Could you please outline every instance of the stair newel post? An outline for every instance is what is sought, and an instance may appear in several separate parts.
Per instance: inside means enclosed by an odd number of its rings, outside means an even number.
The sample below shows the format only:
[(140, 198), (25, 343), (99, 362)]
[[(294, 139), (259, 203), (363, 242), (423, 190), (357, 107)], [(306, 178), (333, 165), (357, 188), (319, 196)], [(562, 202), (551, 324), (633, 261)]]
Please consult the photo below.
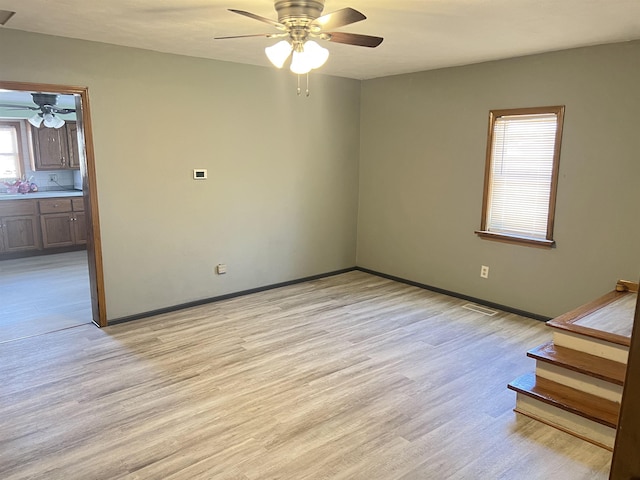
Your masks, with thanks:
[(640, 421), (640, 380), (640, 295), (636, 307), (624, 388), (610, 476), (610, 480), (640, 480)]

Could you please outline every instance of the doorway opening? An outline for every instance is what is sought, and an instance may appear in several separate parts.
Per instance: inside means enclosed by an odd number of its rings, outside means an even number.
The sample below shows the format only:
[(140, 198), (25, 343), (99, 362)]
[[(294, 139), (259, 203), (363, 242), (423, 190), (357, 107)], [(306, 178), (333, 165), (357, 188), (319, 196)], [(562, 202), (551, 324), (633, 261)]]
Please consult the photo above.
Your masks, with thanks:
[(0, 306), (0, 318), (6, 318), (0, 326), (0, 343), (7, 335), (19, 338), (93, 322), (102, 328), (107, 325), (106, 316), (94, 154), (87, 87), (0, 81), (0, 289), (6, 293), (1, 296), (12, 299)]

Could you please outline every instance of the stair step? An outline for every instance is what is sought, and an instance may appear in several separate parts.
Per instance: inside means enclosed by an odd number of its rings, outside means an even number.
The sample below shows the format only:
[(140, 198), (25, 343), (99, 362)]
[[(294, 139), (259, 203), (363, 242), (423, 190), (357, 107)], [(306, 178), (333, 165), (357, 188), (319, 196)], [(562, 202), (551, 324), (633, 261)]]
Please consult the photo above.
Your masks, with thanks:
[(552, 381), (547, 379), (538, 377), (533, 373), (528, 373), (509, 383), (508, 388), (522, 394), (547, 404), (613, 429), (617, 428), (620, 404)]
[[(630, 344), (630, 330), (626, 327), (633, 324), (633, 314), (630, 314), (624, 306), (630, 303), (635, 303), (634, 299), (638, 294), (627, 291), (619, 292), (614, 290), (593, 301), (579, 307), (547, 322), (548, 326), (557, 330), (570, 332), (628, 348)], [(621, 333), (620, 328), (628, 333)]]
[(527, 356), (543, 362), (549, 363), (586, 375), (621, 386), (623, 386), (626, 372), (626, 365), (621, 363), (575, 350), (555, 345), (553, 342), (548, 342), (533, 349), (527, 352)]

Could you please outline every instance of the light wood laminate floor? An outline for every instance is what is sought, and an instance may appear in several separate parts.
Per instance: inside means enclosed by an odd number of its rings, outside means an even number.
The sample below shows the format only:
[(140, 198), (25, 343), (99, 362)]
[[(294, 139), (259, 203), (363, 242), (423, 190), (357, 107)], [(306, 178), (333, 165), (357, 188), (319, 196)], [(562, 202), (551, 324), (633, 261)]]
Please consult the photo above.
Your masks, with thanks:
[(87, 254), (85, 250), (72, 252), (0, 261), (0, 343), (84, 324), (92, 322), (89, 283)]
[(515, 395), (505, 387), (513, 378), (535, 367), (525, 351), (551, 338), (543, 322), (503, 313), (490, 317), (461, 308), (462, 301), (359, 272), (345, 274), (101, 329), (88, 325), (0, 345), (0, 478), (5, 480), (28, 479), (403, 479), (607, 479), (610, 460), (609, 452), (514, 413)]

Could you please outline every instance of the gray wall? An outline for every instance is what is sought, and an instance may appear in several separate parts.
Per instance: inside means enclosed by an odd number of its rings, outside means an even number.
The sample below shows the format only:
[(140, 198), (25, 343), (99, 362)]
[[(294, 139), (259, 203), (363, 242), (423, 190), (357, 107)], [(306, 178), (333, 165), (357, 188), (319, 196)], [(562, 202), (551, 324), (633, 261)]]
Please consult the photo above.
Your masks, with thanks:
[[(213, 61), (0, 29), (0, 79), (7, 80), (88, 86), (94, 138), (103, 247), (108, 319), (113, 319), (150, 310), (349, 267), (355, 264), (359, 138), (360, 82), (321, 75), (311, 75), (311, 97), (296, 97), (294, 75), (272, 69)], [(192, 168), (208, 168), (209, 181), (192, 181)], [(216, 263), (227, 263), (229, 273), (220, 277), (213, 274)]]
[[(357, 262), (360, 266), (543, 315), (555, 316), (613, 289), (617, 278), (637, 280), (640, 269), (640, 185), (640, 93), (640, 43), (634, 42), (551, 53), (477, 65), (365, 81), (362, 86), (360, 196)], [(566, 105), (555, 228), (557, 248), (549, 250), (482, 240), (473, 233), (480, 224), (488, 114), (490, 109), (539, 106)], [(489, 280), (479, 278), (481, 264), (490, 266)]]
[[(356, 81), (313, 74), (311, 98), (295, 96), (295, 77), (273, 69), (219, 62), (0, 29), (0, 79), (88, 86), (92, 111), (104, 253), (108, 319), (353, 266), (356, 262), (356, 231), (358, 227), (357, 265), (540, 314), (554, 316), (610, 290), (618, 278), (637, 279), (640, 268), (638, 206), (640, 202), (639, 122), (640, 42), (573, 50), (477, 65), (364, 81)], [(472, 233), (479, 227), (488, 115), (489, 109), (566, 104), (555, 234), (557, 248), (549, 250), (484, 241)], [(208, 168), (209, 181), (191, 181), (193, 167)], [(216, 263), (226, 263), (230, 273), (219, 277), (212, 272)], [(482, 264), (491, 267), (488, 281), (478, 276)]]

